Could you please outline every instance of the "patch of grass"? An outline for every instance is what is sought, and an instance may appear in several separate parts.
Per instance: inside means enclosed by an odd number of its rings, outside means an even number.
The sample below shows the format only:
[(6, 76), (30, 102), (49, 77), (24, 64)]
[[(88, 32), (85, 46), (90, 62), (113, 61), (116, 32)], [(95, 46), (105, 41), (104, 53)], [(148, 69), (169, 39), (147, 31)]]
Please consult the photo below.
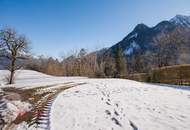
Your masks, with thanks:
[(156, 68), (152, 70), (148, 73), (138, 73), (129, 75), (128, 78), (134, 80), (144, 82), (164, 83), (168, 84), (185, 85), (190, 85), (190, 64), (184, 64), (180, 65), (168, 66), (166, 67)]

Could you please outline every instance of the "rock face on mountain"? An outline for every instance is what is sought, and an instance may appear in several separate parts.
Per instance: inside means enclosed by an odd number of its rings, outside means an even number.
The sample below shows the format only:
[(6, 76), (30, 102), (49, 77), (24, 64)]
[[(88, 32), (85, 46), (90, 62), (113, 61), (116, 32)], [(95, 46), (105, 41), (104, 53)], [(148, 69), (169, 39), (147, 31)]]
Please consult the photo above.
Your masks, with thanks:
[(6, 65), (7, 67), (10, 63), (8, 62), (10, 62), (7, 58), (3, 57), (0, 57), (0, 71), (2, 69), (6, 69)]
[[(116, 51), (117, 48), (120, 47), (122, 48), (123, 52), (127, 59), (130, 67), (133, 66), (132, 61), (135, 61), (137, 54), (140, 55), (140, 59), (143, 64), (152, 64), (150, 60), (151, 59), (154, 52), (161, 48), (155, 43), (155, 39), (162, 36), (166, 36), (170, 37), (171, 40), (173, 36), (173, 40), (171, 44), (170, 43), (170, 48), (174, 47), (175, 45), (176, 49), (175, 51), (174, 49), (172, 53), (171, 51), (172, 50), (168, 48), (169, 55), (174, 55), (178, 57), (174, 57), (176, 61), (172, 61), (168, 59), (170, 63), (168, 63), (168, 65), (173, 64), (190, 63), (188, 60), (190, 56), (190, 49), (188, 50), (190, 47), (190, 41), (187, 40), (190, 36), (190, 16), (176, 15), (175, 17), (168, 21), (163, 21), (157, 24), (156, 26), (152, 27), (148, 27), (147, 25), (143, 24), (138, 24), (131, 33), (130, 33), (122, 40), (108, 49), (104, 54), (104, 57), (110, 55), (108, 56), (113, 56)], [(186, 48), (188, 51), (189, 55), (188, 57), (188, 54), (183, 54), (186, 55), (186, 60), (183, 62), (181, 62), (177, 53), (177, 47), (178, 48)], [(180, 43), (176, 38), (176, 42), (175, 43), (175, 38), (173, 34), (176, 32), (177, 37), (178, 36), (185, 41), (186, 38), (186, 42), (189, 42), (185, 44), (180, 44)], [(159, 41), (163, 42), (164, 45), (164, 41)], [(149, 61), (146, 60), (148, 59)], [(166, 37), (165, 38), (166, 41)]]

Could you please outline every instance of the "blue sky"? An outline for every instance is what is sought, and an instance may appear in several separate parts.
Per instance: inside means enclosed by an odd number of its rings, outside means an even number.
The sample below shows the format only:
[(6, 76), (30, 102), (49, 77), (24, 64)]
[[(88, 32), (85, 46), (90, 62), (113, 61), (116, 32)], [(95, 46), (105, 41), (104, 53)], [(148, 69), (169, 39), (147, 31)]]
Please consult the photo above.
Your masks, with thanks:
[(32, 49), (31, 51), (37, 55), (43, 54), (44, 55), (57, 57), (64, 53), (65, 54), (71, 51), (76, 50), (83, 47), (88, 49), (90, 51), (94, 50), (98, 48), (108, 47), (116, 43), (122, 39), (139, 23), (144, 23), (149, 26), (153, 26), (162, 20), (168, 20), (173, 17), (177, 14), (190, 15), (190, 0), (0, 0), (0, 29), (4, 26), (11, 26), (20, 33), (26, 35), (30, 40)]

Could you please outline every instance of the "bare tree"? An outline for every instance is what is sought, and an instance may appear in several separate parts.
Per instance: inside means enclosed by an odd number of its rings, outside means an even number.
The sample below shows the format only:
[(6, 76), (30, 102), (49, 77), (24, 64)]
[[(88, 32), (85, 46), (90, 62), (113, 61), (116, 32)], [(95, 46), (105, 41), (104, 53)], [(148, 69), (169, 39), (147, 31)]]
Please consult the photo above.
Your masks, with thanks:
[(167, 34), (166, 33), (162, 33), (162, 34), (154, 38), (155, 48), (154, 54), (154, 58), (156, 63), (156, 65), (159, 69), (161, 67), (170, 65), (170, 63), (175, 55), (177, 50), (176, 46), (177, 40), (176, 41), (173, 37), (175, 36), (171, 33)]
[(25, 54), (28, 50), (28, 42), (25, 36), (19, 35), (12, 29), (10, 28), (4, 28), (0, 33), (0, 45), (1, 49), (0, 49), (2, 53), (1, 54), (2, 57), (5, 57), (10, 60), (10, 67), (9, 65), (8, 69), (10, 72), (9, 80), (8, 83), (11, 84), (13, 83), (13, 80), (15, 72), (17, 69), (21, 69), (19, 68), (21, 67), (17, 66), (16, 61), (19, 59), (24, 59), (23, 54)]
[(115, 58), (107, 56), (107, 58), (106, 56), (103, 62), (104, 62), (104, 73), (106, 77), (110, 78), (115, 76), (116, 70)]
[(116, 67), (115, 77), (120, 78), (124, 78), (126, 75), (126, 60), (124, 56), (122, 48), (119, 46), (118, 46), (116, 51), (115, 60), (115, 69)]
[(167, 65), (168, 64), (167, 61), (168, 59), (165, 57), (167, 56), (165, 52), (166, 52), (168, 51), (166, 47), (168, 43), (169, 35), (168, 35), (164, 33), (162, 33), (162, 34), (154, 38), (153, 40), (155, 44), (155, 50), (154, 55), (156, 66), (159, 68)]
[(178, 27), (170, 33), (166, 34), (167, 33), (163, 33), (155, 38), (154, 40), (155, 46), (154, 56), (153, 57), (157, 67), (160, 67), (158, 68), (165, 66), (177, 64), (188, 63), (189, 56), (188, 58), (190, 48), (189, 46), (190, 36), (190, 32), (185, 30), (182, 28)]

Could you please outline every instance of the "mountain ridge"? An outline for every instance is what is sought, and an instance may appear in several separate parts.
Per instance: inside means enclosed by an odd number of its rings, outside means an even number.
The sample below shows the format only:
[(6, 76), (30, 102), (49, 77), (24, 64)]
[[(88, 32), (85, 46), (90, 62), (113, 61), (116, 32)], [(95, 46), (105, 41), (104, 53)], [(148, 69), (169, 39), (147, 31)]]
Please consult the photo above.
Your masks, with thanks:
[[(182, 35), (189, 33), (190, 31), (190, 16), (178, 15), (174, 17), (169, 20), (164, 20), (152, 27), (150, 27), (143, 23), (137, 24), (135, 28), (125, 37), (120, 41), (109, 48), (99, 57), (105, 60), (107, 56), (108, 57), (113, 57), (116, 53), (117, 48), (119, 47), (122, 49), (125, 56), (128, 61), (128, 62), (132, 62), (137, 55), (142, 55), (141, 58), (142, 62), (148, 62), (143, 64), (151, 64), (153, 63), (148, 63), (151, 62), (146, 60), (147, 56), (149, 57), (154, 53), (155, 53), (158, 48), (155, 43), (155, 39), (160, 37), (163, 36), (168, 36), (174, 33), (178, 33), (181, 38), (185, 37)], [(167, 65), (180, 64), (183, 62), (175, 63), (178, 61), (176, 56), (176, 61), (173, 61), (171, 59)], [(188, 48), (189, 50), (188, 51), (190, 55), (190, 44), (183, 44), (185, 45), (180, 45), (180, 48)], [(172, 52), (170, 55), (174, 54), (175, 55), (179, 55), (176, 48), (176, 50), (172, 50)], [(171, 48), (174, 47), (178, 46), (176, 40), (176, 44), (172, 44)], [(186, 61), (182, 63), (190, 63), (190, 61)], [(169, 54), (171, 50), (168, 50)], [(147, 53), (151, 53), (148, 56)], [(133, 64), (131, 63), (130, 63), (129, 64)]]
[[(190, 31), (190, 22), (189, 22), (189, 26), (182, 24), (185, 23), (184, 20), (185, 17), (187, 22), (190, 21), (190, 16), (186, 16), (186, 17), (182, 15), (176, 15), (176, 16), (169, 20), (168, 21), (166, 20), (160, 22), (156, 25), (152, 27), (150, 27), (143, 23), (139, 24), (137, 24), (135, 28), (134, 28), (132, 32), (130, 32), (127, 36), (122, 39), (124, 40), (122, 40), (111, 47), (109, 48), (113, 48), (118, 45), (117, 44), (124, 48), (122, 49), (126, 49), (126, 47), (124, 46), (128, 43), (133, 43), (133, 41), (138, 42), (140, 43), (138, 44), (142, 44), (147, 41), (151, 42), (152, 36), (153, 34), (154, 36), (162, 32), (167, 33), (174, 30), (175, 29), (180, 26), (180, 27), (188, 29), (186, 28), (188, 27)], [(179, 23), (179, 22), (183, 17), (183, 23)], [(120, 44), (122, 44), (123, 41), (125, 45)], [(144, 37), (144, 39), (141, 38)]]

